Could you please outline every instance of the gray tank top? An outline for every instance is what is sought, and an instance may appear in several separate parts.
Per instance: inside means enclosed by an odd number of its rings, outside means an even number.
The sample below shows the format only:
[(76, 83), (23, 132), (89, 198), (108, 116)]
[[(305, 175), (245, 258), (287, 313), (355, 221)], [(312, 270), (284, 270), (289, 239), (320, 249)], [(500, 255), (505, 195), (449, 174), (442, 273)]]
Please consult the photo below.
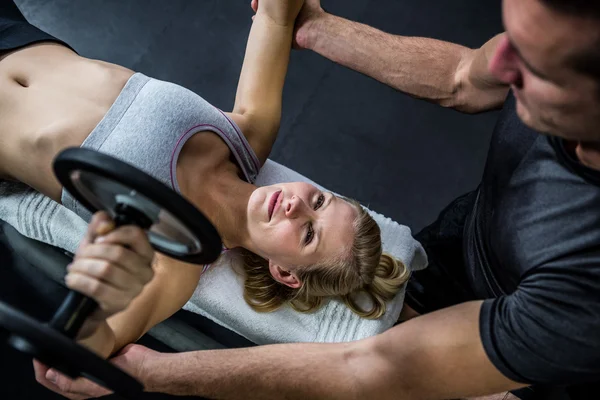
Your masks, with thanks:
[[(176, 84), (150, 78), (140, 73), (135, 73), (128, 81), (108, 112), (83, 143), (81, 147), (90, 148), (117, 158), (134, 166), (152, 176), (174, 190), (180, 192), (176, 176), (177, 159), (186, 141), (198, 132), (209, 131), (216, 133), (227, 144), (248, 182), (254, 183), (260, 167), (257, 157), (237, 125), (221, 111), (193, 92)], [(67, 191), (63, 190), (61, 198), (62, 204), (76, 213), (88, 222), (92, 214), (73, 198)]]

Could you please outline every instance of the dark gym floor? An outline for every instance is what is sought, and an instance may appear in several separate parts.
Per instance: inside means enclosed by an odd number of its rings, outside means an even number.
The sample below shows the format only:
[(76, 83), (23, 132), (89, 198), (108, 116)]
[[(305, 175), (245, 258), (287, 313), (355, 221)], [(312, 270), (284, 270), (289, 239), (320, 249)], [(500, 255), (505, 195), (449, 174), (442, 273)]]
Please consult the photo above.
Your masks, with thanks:
[[(453, 198), (475, 187), (480, 179), (495, 118), (495, 113), (472, 116), (462, 114), (410, 98), (371, 79), (341, 67), (311, 52), (294, 51), (284, 93), (283, 118), (280, 134), (271, 158), (306, 175), (332, 190), (354, 198), (401, 223), (412, 227), (414, 233), (434, 219), (439, 211)], [(16, 0), (17, 4), (33, 24), (64, 40), (84, 56), (119, 64), (153, 77), (178, 83), (196, 92), (223, 110), (231, 110), (251, 21), (250, 1), (218, 0)], [(500, 0), (351, 0), (323, 0), (323, 6), (332, 13), (397, 34), (432, 37), (477, 48), (501, 30)], [(57, 399), (33, 382), (29, 362), (3, 347), (1, 351), (0, 399)], [(0, 259), (0, 263), (8, 262), (5, 254)]]

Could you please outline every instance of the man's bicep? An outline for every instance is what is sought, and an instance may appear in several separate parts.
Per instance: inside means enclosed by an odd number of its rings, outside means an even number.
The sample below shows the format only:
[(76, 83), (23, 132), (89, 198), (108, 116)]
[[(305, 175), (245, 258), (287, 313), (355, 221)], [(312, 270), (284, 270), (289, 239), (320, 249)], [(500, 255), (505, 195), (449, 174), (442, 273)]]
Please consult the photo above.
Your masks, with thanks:
[(380, 394), (379, 398), (394, 398), (419, 399), (424, 398), (441, 399), (467, 397), (496, 393), (526, 386), (525, 384), (512, 381), (500, 373), (489, 360), (483, 347), (479, 331), (479, 314), (482, 302), (470, 302), (445, 309), (410, 320), (370, 340), (371, 362), (362, 367), (361, 375), (365, 376), (365, 389)]
[(493, 75), (489, 68), (489, 64), (499, 44), (504, 37), (505, 33), (501, 33), (490, 40), (478, 49), (473, 50), (465, 54), (458, 67), (455, 78), (458, 89), (457, 109), (462, 111), (474, 113), (494, 109), (500, 108), (505, 101), (509, 88), (509, 86), (502, 82)]

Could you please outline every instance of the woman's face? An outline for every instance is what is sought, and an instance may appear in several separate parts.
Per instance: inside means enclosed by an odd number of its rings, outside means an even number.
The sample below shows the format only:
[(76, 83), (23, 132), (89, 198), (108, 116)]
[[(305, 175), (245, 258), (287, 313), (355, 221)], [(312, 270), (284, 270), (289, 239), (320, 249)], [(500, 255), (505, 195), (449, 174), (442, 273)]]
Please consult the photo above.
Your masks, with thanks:
[(248, 205), (248, 228), (254, 252), (275, 264), (292, 271), (295, 266), (310, 265), (340, 256), (349, 250), (354, 240), (354, 229), (353, 224), (358, 212), (352, 205), (328, 192), (324, 192), (311, 184), (300, 182), (294, 182), (256, 188), (251, 196)]

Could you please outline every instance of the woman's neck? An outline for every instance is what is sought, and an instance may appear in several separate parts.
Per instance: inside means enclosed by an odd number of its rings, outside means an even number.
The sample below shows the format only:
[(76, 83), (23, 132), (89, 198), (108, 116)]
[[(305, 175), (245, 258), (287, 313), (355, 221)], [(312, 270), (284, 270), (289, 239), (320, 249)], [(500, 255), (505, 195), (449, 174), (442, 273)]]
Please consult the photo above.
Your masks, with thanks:
[(180, 186), (182, 193), (195, 205), (199, 208), (215, 227), (221, 236), (224, 245), (228, 248), (242, 247), (248, 242), (247, 215), (248, 201), (256, 186), (246, 182), (230, 171), (221, 171), (223, 172), (209, 174), (210, 178), (204, 175), (202, 181), (192, 185)]

